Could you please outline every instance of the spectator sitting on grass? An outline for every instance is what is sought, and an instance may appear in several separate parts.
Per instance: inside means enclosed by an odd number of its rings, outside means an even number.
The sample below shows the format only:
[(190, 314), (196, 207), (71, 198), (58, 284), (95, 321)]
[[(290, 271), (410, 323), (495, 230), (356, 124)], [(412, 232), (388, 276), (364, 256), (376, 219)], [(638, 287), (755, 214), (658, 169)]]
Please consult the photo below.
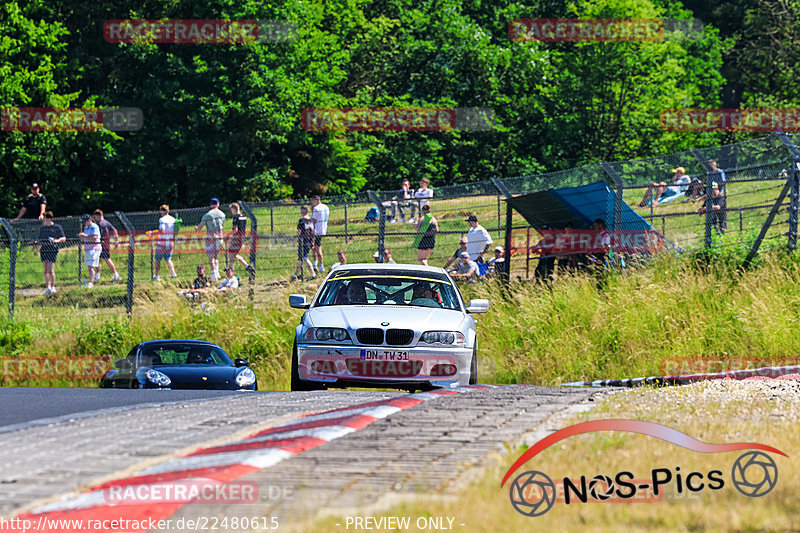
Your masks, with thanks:
[(457, 280), (462, 280), (471, 283), (476, 283), (478, 279), (478, 266), (476, 262), (470, 259), (470, 254), (466, 251), (460, 253), (460, 259), (456, 266), (457, 266), (456, 270), (451, 271), (450, 275)]
[(396, 262), (393, 258), (392, 256), (392, 252), (388, 249), (384, 249), (384, 263), (391, 264), (396, 264)]
[(208, 291), (206, 290), (211, 287), (211, 282), (206, 275), (206, 270), (204, 264), (199, 264), (197, 267), (197, 276), (193, 282), (191, 288), (180, 291), (176, 294), (181, 295), (193, 300), (197, 300), (198, 294)]
[(466, 236), (460, 238), (459, 246), (454, 253), (448, 260), (444, 266), (445, 269), (447, 269), (459, 260), (461, 252), (467, 251), (467, 247), (468, 241)]
[(683, 167), (678, 167), (671, 170), (674, 173), (673, 178), (673, 185), (668, 187), (666, 182), (652, 182), (649, 186), (642, 200), (638, 207), (644, 207), (651, 203), (654, 206), (665, 201), (670, 198), (686, 192), (691, 180), (686, 174), (686, 169)]
[(497, 269), (503, 270), (505, 261), (504, 254), (504, 250), (501, 246), (497, 246), (494, 250), (494, 257), (490, 258), (487, 262), (488, 265), (487, 276), (493, 275), (497, 273)]
[(239, 288), (239, 281), (238, 276), (235, 275), (235, 271), (233, 266), (229, 266), (225, 268), (225, 272), (226, 278), (222, 280), (219, 287), (219, 291), (234, 290)]

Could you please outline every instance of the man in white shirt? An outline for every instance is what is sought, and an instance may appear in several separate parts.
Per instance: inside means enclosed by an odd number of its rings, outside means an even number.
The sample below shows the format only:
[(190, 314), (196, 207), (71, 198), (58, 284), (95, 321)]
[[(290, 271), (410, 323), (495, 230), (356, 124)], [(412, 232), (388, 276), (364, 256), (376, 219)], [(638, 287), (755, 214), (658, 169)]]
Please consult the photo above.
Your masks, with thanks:
[(470, 260), (475, 261), (479, 259), (483, 261), (483, 255), (488, 252), (493, 242), (491, 237), (486, 229), (478, 223), (478, 218), (474, 215), (470, 215), (467, 220), (470, 228), (467, 234), (467, 247), (466, 252), (469, 254)]
[(414, 210), (417, 209), (420, 213), (423, 206), (430, 204), (430, 200), (433, 196), (433, 190), (429, 188), (429, 178), (422, 178), (420, 181), (420, 187), (414, 194), (415, 201), (412, 205), (412, 217), (411, 222), (414, 223)]
[(155, 263), (153, 280), (158, 280), (162, 260), (166, 261), (171, 273), (171, 278), (177, 278), (172, 257), (174, 249), (174, 234), (175, 218), (169, 214), (169, 206), (165, 204), (160, 206), (159, 211), (161, 216), (159, 220), (159, 232), (156, 250), (154, 255)]
[(312, 197), (312, 219), (314, 222), (315, 235), (312, 247), (312, 252), (314, 259), (314, 267), (319, 272), (325, 272), (323, 254), (321, 246), (322, 239), (327, 233), (327, 226), (330, 214), (329, 207), (322, 203), (319, 196)]

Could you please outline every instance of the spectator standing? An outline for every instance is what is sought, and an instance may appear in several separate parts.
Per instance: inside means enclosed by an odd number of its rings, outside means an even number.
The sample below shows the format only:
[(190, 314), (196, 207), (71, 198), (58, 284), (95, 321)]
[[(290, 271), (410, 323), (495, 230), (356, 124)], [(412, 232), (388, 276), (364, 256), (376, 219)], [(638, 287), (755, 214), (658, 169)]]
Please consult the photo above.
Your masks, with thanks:
[(309, 211), (307, 206), (300, 207), (301, 217), (298, 221), (297, 226), (298, 258), (298, 262), (295, 274), (292, 275), (291, 280), (293, 281), (299, 278), (303, 280), (303, 264), (307, 265), (312, 279), (316, 278), (316, 273), (309, 257), (309, 253), (314, 242), (315, 232), (315, 224), (313, 219), (309, 217)]
[(43, 220), (47, 202), (45, 196), (40, 193), (40, 189), (38, 183), (32, 183), (30, 189), (31, 193), (26, 197), (20, 210), (16, 218), (12, 219), (16, 221), (22, 218)]
[(488, 231), (478, 223), (478, 218), (474, 215), (470, 215), (467, 219), (470, 228), (467, 234), (467, 250), (471, 260), (483, 262), (483, 255), (488, 252), (493, 242), (493, 241)]
[[(430, 200), (433, 196), (433, 190), (429, 188), (429, 178), (422, 178), (420, 181), (420, 186), (414, 194), (415, 202), (416, 205), (412, 204), (412, 216), (411, 223), (415, 222), (414, 213), (414, 208), (417, 207), (421, 214), (423, 207), (430, 204)], [(420, 217), (424, 216), (423, 212)]]
[[(100, 259), (105, 261), (112, 273), (112, 281), (116, 282), (122, 280), (117, 271), (116, 267), (112, 260), (110, 255), (111, 241), (112, 235), (114, 239), (114, 244), (116, 244), (119, 235), (117, 229), (109, 222), (104, 217), (103, 210), (97, 209), (92, 214), (93, 221), (99, 228), (100, 232), (101, 246)], [(93, 282), (100, 282), (100, 277), (101, 265), (98, 265), (97, 272)]]
[(38, 234), (37, 245), (39, 249), (40, 257), (44, 270), (44, 276), (46, 287), (44, 294), (46, 296), (56, 294), (54, 266), (58, 255), (59, 249), (58, 245), (64, 243), (66, 239), (63, 229), (60, 225), (53, 222), (53, 213), (50, 211), (46, 211)]
[(319, 195), (312, 198), (312, 205), (313, 209), (312, 216), (314, 223), (315, 236), (312, 248), (314, 260), (314, 267), (319, 272), (325, 272), (324, 261), (322, 247), (322, 239), (327, 233), (327, 228), (330, 212), (328, 206), (322, 203)]
[[(723, 234), (727, 228), (727, 221), (726, 198), (720, 194), (719, 185), (717, 182), (712, 182), (712, 195), (708, 203), (711, 209), (711, 221), (712, 225), (719, 234)], [(698, 211), (698, 215), (702, 215), (706, 213), (706, 206), (702, 206)]]
[(216, 198), (211, 198), (210, 203), (210, 210), (204, 214), (199, 225), (196, 226), (195, 231), (198, 231), (205, 226), (206, 232), (205, 248), (211, 270), (211, 281), (217, 281), (220, 279), (218, 254), (223, 248), (224, 242), (223, 230), (226, 216), (219, 208), (220, 201)]
[(716, 160), (712, 159), (708, 161), (708, 163), (710, 170), (711, 180), (717, 182), (720, 192), (726, 192), (726, 175), (723, 170), (718, 168)]
[(448, 260), (444, 266), (445, 269), (447, 269), (452, 265), (459, 261), (461, 252), (466, 251), (468, 242), (466, 236), (462, 236), (459, 243), (459, 248), (457, 248), (452, 256)]
[(228, 244), (227, 250), (229, 267), (233, 265), (238, 260), (245, 268), (248, 273), (254, 274), (255, 270), (239, 253), (246, 237), (247, 220), (247, 216), (241, 212), (241, 206), (235, 202), (228, 205), (232, 215), (232, 232), (227, 236)]
[(95, 224), (89, 214), (84, 214), (81, 218), (83, 225), (83, 231), (77, 234), (84, 246), (85, 259), (84, 264), (88, 269), (89, 273), (87, 288), (93, 288), (93, 281), (96, 271), (99, 266), (101, 248), (100, 235), (100, 230), (97, 224)]
[(451, 277), (471, 283), (476, 283), (479, 275), (478, 264), (470, 258), (470, 254), (467, 252), (461, 252), (459, 261), (456, 266), (456, 270), (450, 272)]
[(418, 260), (420, 264), (428, 266), (427, 260), (430, 256), (435, 245), (435, 237), (439, 230), (438, 221), (430, 213), (430, 205), (426, 205), (422, 207), (422, 215), (414, 225), (417, 234), (414, 241), (414, 246), (418, 252)]
[(334, 263), (331, 267), (332, 268), (347, 264), (347, 257), (346, 252), (342, 251), (337, 251), (337, 254), (338, 262)]
[(155, 272), (152, 280), (159, 280), (159, 273), (162, 260), (166, 262), (171, 273), (171, 278), (177, 278), (172, 257), (173, 256), (175, 240), (174, 239), (176, 219), (169, 214), (170, 207), (166, 204), (162, 204), (159, 209), (160, 216), (159, 221), (159, 236), (154, 257), (155, 261)]

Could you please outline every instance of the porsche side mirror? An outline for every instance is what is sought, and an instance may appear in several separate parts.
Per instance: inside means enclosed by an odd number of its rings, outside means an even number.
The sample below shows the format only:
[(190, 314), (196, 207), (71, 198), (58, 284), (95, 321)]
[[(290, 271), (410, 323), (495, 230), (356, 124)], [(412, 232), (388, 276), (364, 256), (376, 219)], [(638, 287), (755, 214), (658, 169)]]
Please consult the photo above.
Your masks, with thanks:
[(234, 360), (234, 363), (235, 367), (240, 367), (249, 366), (249, 361), (246, 359), (242, 358), (238, 358)]
[(115, 361), (114, 366), (119, 369), (130, 369), (132, 366), (129, 360), (127, 359), (120, 359), (120, 360)]
[(475, 314), (476, 313), (486, 313), (489, 309), (489, 300), (485, 299), (475, 299), (470, 301), (469, 305), (467, 308), (467, 313)]
[(289, 304), (291, 308), (300, 309), (310, 309), (310, 304), (307, 300), (306, 295), (295, 294), (289, 295)]

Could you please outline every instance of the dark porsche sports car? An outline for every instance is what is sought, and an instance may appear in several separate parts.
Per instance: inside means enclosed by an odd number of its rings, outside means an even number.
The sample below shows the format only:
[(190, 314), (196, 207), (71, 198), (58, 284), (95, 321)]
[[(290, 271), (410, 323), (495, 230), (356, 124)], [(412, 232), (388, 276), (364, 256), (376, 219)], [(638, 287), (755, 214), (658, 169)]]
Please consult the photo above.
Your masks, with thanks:
[(257, 381), (256, 376), (246, 359), (231, 360), (224, 350), (217, 345), (206, 341), (190, 340), (155, 340), (141, 343), (135, 346), (126, 357), (115, 362), (116, 369), (109, 370), (101, 379), (100, 388), (197, 389), (224, 390), (257, 390)]

